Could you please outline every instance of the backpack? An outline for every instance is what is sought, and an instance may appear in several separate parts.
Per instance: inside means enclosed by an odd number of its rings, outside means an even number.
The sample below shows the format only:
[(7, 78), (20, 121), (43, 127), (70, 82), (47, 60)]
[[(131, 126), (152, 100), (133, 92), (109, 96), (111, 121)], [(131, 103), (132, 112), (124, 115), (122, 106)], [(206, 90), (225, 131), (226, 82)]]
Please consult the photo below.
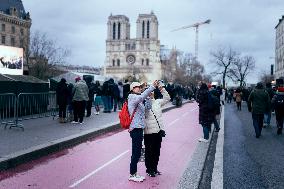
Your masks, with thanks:
[(121, 111), (119, 112), (119, 116), (120, 124), (123, 129), (129, 129), (131, 123), (136, 112), (138, 105), (136, 106), (132, 115), (131, 114), (131, 118), (128, 110), (128, 100), (126, 100), (123, 105)]
[(220, 103), (218, 98), (214, 96), (211, 95), (213, 94), (208, 93), (208, 108), (211, 113), (211, 111), (217, 114), (220, 114)]
[(277, 110), (281, 110), (282, 109), (283, 111), (284, 107), (284, 95), (277, 95), (275, 102), (275, 109)]

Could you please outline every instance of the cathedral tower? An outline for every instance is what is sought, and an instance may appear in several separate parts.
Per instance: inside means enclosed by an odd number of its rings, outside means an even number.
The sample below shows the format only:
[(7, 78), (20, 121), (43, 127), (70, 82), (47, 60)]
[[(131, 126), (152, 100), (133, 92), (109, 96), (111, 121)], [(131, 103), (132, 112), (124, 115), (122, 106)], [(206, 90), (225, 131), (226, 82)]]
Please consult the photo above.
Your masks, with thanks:
[(119, 40), (130, 39), (130, 27), (129, 18), (123, 15), (116, 15), (114, 16), (110, 15), (108, 19), (108, 33), (107, 40)]
[(139, 39), (151, 39), (158, 40), (158, 20), (156, 16), (152, 11), (151, 14), (139, 14), (136, 24), (137, 24), (137, 32), (136, 37)]

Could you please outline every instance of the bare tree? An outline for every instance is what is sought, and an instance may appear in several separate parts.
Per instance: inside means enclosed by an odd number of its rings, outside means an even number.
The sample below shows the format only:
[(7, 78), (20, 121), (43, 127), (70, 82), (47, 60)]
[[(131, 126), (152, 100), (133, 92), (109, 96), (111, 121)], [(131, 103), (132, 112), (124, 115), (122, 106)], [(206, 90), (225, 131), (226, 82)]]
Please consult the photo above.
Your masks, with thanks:
[(220, 48), (220, 49), (215, 52), (211, 52), (212, 59), (211, 62), (214, 66), (217, 69), (211, 73), (213, 74), (211, 75), (218, 76), (216, 75), (221, 75), (222, 77), (222, 83), (224, 87), (226, 83), (226, 78), (228, 75), (230, 68), (232, 65), (236, 60), (238, 56), (237, 52), (236, 52), (230, 48), (228, 50)]
[(205, 70), (203, 65), (193, 59), (193, 57), (188, 54), (185, 54), (181, 52), (179, 52), (178, 55), (179, 56), (178, 61), (179, 59), (175, 75), (175, 82), (185, 85), (187, 85), (191, 84), (196, 85), (198, 82), (199, 81), (203, 80), (203, 77)]
[(45, 80), (51, 77), (61, 73), (57, 68), (56, 70), (56, 65), (63, 65), (65, 62), (67, 57), (70, 56), (71, 51), (65, 48), (58, 46), (55, 40), (51, 39), (46, 33), (42, 33), (39, 31), (37, 31), (31, 35), (30, 46), (28, 53), (28, 58), (29, 62), (28, 63), (30, 70), (30, 75), (32, 75), (41, 79)]
[(240, 82), (240, 87), (242, 87), (245, 85), (245, 81), (249, 73), (254, 70), (255, 66), (255, 59), (251, 56), (243, 56), (245, 57), (236, 58), (234, 62), (233, 61), (233, 66), (229, 69), (228, 76), (229, 77), (235, 82)]

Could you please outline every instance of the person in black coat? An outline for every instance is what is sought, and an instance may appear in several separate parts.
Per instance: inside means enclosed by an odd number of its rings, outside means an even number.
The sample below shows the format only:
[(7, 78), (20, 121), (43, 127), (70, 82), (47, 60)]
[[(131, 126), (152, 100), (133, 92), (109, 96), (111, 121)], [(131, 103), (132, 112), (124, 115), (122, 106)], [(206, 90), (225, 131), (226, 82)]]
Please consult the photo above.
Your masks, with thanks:
[(68, 101), (69, 91), (67, 87), (66, 80), (65, 78), (62, 78), (60, 82), (58, 84), (56, 89), (57, 103), (59, 106), (59, 122), (61, 123), (65, 123), (66, 121), (66, 110)]
[(87, 113), (86, 117), (90, 117), (91, 115), (91, 110), (94, 99), (95, 89), (95, 85), (92, 81), (92, 78), (88, 79), (86, 79), (86, 83), (88, 87), (89, 91), (88, 95), (89, 99), (86, 104), (86, 107)]
[(123, 86), (123, 101), (125, 101), (128, 97), (128, 95), (130, 91), (130, 85), (128, 81), (129, 80), (125, 80), (125, 84)]
[(104, 106), (104, 111), (102, 112), (107, 113), (111, 113), (112, 105), (111, 101), (112, 91), (112, 87), (110, 81), (108, 80), (103, 83), (102, 90), (102, 98)]
[(209, 137), (209, 133), (211, 129), (211, 124), (213, 123), (215, 114), (215, 110), (210, 106), (212, 106), (211, 104), (213, 101), (211, 97), (208, 96), (210, 95), (209, 93), (207, 85), (204, 83), (202, 83), (197, 93), (197, 100), (199, 108), (199, 123), (202, 125), (203, 129), (204, 138), (200, 138), (199, 141), (202, 142), (208, 142)]

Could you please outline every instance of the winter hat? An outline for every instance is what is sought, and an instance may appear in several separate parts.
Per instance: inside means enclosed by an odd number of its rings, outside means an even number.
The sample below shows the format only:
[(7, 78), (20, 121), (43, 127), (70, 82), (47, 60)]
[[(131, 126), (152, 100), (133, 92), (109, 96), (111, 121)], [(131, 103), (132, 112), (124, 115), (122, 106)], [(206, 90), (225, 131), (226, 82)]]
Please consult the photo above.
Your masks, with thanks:
[(136, 87), (140, 87), (141, 85), (141, 83), (137, 82), (133, 82), (130, 86), (130, 91), (131, 91)]
[(79, 76), (75, 78), (76, 83), (77, 82), (81, 80), (80, 76)]
[(66, 83), (66, 79), (65, 78), (61, 78), (61, 82)]
[(278, 87), (277, 91), (280, 92), (284, 92), (284, 87)]

